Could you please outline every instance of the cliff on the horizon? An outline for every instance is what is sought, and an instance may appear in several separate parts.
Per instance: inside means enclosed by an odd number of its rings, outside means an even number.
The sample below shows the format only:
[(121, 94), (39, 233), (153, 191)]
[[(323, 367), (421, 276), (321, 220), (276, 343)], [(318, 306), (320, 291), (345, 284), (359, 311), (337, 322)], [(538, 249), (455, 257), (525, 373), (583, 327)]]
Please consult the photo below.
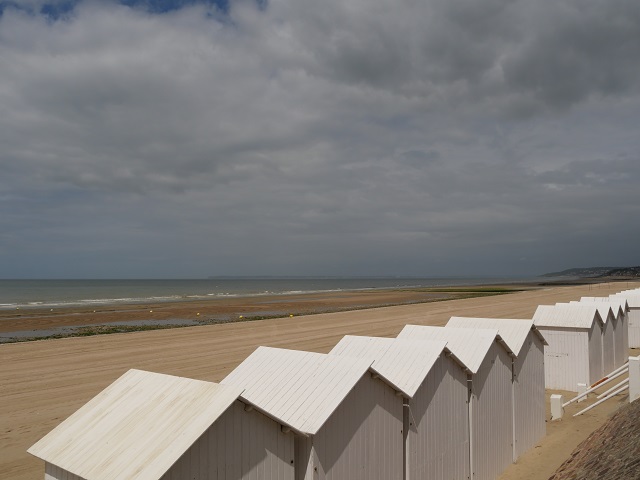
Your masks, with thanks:
[(575, 268), (565, 270), (558, 272), (554, 272), (541, 275), (543, 277), (571, 277), (586, 278), (609, 277), (621, 277), (625, 278), (634, 277), (640, 277), (640, 266), (634, 266), (630, 267), (597, 267)]

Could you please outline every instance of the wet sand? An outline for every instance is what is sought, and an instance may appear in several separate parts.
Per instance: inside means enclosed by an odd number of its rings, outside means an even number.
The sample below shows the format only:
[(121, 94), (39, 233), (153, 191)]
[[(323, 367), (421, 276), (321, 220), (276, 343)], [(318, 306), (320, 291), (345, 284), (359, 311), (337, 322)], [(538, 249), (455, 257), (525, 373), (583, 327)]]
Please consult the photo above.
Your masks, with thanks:
[(393, 289), (244, 297), (224, 298), (191, 301), (135, 304), (131, 305), (105, 305), (86, 307), (46, 308), (26, 308), (11, 310), (0, 310), (0, 341), (14, 335), (21, 338), (69, 333), (80, 327), (115, 324), (132, 326), (161, 324), (168, 325), (190, 324), (194, 325), (244, 321), (261, 318), (294, 316), (387, 306), (431, 302), (477, 295), (496, 289), (539, 288), (535, 286), (472, 287)]
[[(627, 288), (626, 284), (603, 284), (539, 289), (498, 296), (464, 299), (274, 319), (141, 332), (7, 344), (0, 345), (0, 434), (0, 478), (23, 480), (43, 478), (44, 463), (26, 453), (26, 449), (127, 370), (135, 368), (211, 381), (219, 381), (259, 345), (328, 352), (344, 334), (394, 336), (408, 323), (443, 325), (452, 315), (512, 318), (530, 318), (538, 305), (578, 299), (585, 295), (604, 296)], [(502, 480), (529, 479), (546, 479), (588, 434), (602, 424), (625, 398), (621, 396), (576, 419), (567, 416), (562, 422), (548, 424), (548, 434), (540, 445), (525, 455), (502, 476)], [(640, 287), (640, 283), (634, 283), (630, 288)], [(44, 317), (37, 321), (52, 322)], [(321, 300), (331, 305), (332, 299)]]

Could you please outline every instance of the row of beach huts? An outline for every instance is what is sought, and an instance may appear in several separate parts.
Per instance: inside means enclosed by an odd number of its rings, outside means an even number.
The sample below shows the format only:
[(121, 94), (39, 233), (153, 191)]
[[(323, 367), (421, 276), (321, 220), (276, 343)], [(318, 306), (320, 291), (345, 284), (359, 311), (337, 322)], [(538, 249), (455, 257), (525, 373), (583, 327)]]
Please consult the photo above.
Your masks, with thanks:
[(626, 362), (629, 346), (640, 347), (640, 289), (601, 298), (583, 298), (579, 301), (539, 307), (531, 320), (452, 317), (444, 327), (406, 325), (396, 338), (346, 336), (327, 354), (266, 347), (259, 347), (219, 384), (138, 370), (129, 370), (28, 450), (45, 462), (45, 480), (98, 480), (115, 479), (162, 480), (436, 480), (492, 480), (545, 435), (545, 388), (577, 391), (579, 383), (589, 385)]

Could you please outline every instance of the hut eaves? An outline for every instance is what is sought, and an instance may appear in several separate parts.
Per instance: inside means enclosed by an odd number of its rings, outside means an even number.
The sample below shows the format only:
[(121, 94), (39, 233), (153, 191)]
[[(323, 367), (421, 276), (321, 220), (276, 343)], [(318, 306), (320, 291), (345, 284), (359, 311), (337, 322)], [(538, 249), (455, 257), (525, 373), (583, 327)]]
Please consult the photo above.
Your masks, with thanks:
[(259, 410), (277, 419), (282, 423), (290, 426), (299, 433), (315, 435), (371, 366), (373, 359), (358, 359), (308, 352), (267, 347), (260, 346), (221, 382), (224, 385), (234, 385), (244, 389), (240, 397), (253, 405)]
[(534, 324), (538, 327), (554, 327), (567, 328), (590, 329), (595, 321), (603, 323), (602, 319), (595, 305), (577, 305), (566, 304), (562, 305), (539, 305), (533, 317)]
[(158, 480), (187, 450), (231, 405), (240, 395), (242, 388), (131, 369), (123, 375), (30, 448), (28, 452), (41, 459), (88, 480), (101, 480), (120, 478), (135, 478), (139, 480)]
[[(605, 325), (609, 320), (610, 315), (615, 318), (617, 315), (617, 311), (618, 310), (614, 311), (612, 305), (606, 303), (594, 302), (590, 302), (597, 307), (596, 308), (602, 320)], [(583, 305), (588, 302), (578, 301), (573, 301), (569, 302), (569, 305)], [(560, 303), (557, 305), (565, 305), (564, 303)]]
[(371, 369), (377, 373), (397, 390), (410, 399), (414, 396), (438, 358), (443, 352), (450, 353), (446, 346), (446, 341), (417, 341), (388, 338), (347, 335), (331, 350), (330, 354), (356, 358), (374, 359)]
[(523, 319), (502, 319), (469, 317), (451, 317), (445, 328), (484, 328), (495, 329), (516, 356), (519, 355), (525, 343), (527, 337), (531, 331), (542, 340), (543, 345), (548, 345), (543, 336), (533, 323), (533, 320)]
[(619, 299), (615, 299), (607, 297), (582, 297), (580, 302), (585, 303), (603, 303), (609, 305), (616, 316), (621, 315), (625, 315), (628, 309), (628, 305), (626, 300), (621, 298)]
[(497, 340), (502, 343), (505, 348), (511, 355), (513, 353), (499, 335), (497, 330), (493, 329), (482, 329), (450, 328), (416, 325), (406, 325), (398, 336), (399, 339), (426, 340), (442, 340), (447, 342), (447, 347), (466, 367), (470, 373), (476, 374), (493, 343)]

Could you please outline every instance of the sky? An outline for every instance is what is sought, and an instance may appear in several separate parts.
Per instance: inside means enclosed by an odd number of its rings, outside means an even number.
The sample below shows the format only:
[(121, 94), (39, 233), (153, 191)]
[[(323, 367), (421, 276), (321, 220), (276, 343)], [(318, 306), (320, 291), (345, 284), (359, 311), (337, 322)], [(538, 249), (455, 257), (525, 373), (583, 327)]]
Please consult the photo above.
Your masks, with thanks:
[(638, 265), (640, 228), (640, 2), (634, 0), (67, 0), (0, 0), (0, 278), (198, 278), (216, 275), (462, 276), (473, 275), (529, 276), (573, 267)]

